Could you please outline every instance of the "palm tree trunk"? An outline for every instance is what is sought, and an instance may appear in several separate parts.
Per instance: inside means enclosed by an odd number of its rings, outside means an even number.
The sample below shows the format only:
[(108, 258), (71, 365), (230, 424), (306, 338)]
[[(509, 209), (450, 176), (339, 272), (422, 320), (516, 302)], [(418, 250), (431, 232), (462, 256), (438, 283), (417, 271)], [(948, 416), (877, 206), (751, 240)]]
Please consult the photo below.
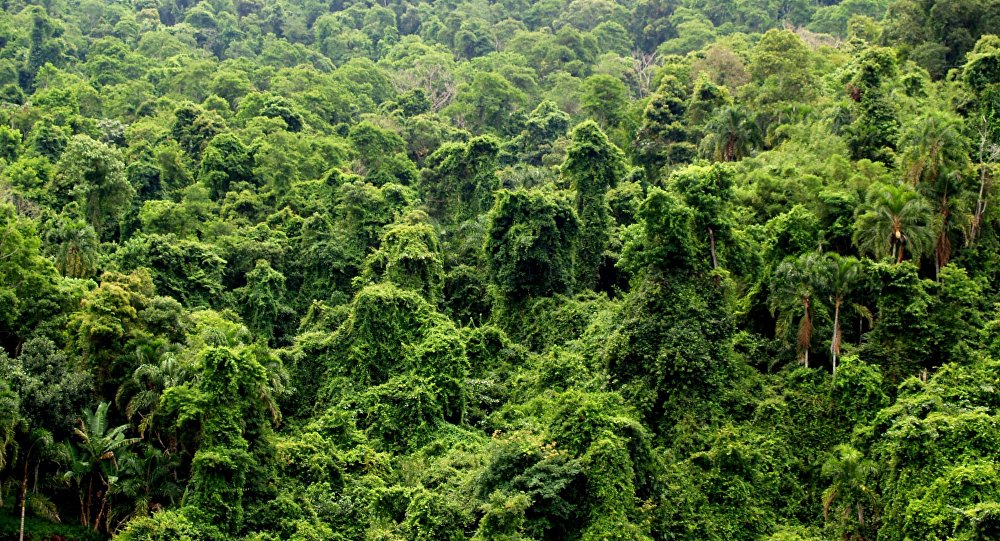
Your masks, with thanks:
[(710, 241), (710, 247), (713, 266), (713, 269), (717, 269), (718, 265), (716, 251), (716, 242), (713, 228), (709, 227), (708, 230)]
[(940, 213), (942, 217), (942, 229), (938, 237), (935, 250), (936, 262), (936, 274), (935, 279), (937, 280), (942, 267), (948, 264), (950, 259), (951, 245), (950, 240), (948, 239), (946, 226), (950, 213), (948, 206), (947, 194), (942, 196), (941, 210)]
[(25, 512), (26, 508), (26, 499), (28, 483), (28, 461), (26, 456), (25, 461), (21, 490), (21, 501), (20, 520), (19, 541), (24, 541)]
[(834, 323), (833, 321), (834, 330), (833, 339), (831, 345), (833, 375), (834, 379), (836, 375), (838, 355), (840, 351), (840, 335), (839, 312), (841, 301), (839, 298), (834, 302)]
[(804, 316), (803, 328), (799, 338), (800, 344), (804, 346), (804, 364), (805, 368), (809, 368), (809, 347), (811, 340), (811, 334), (812, 330), (810, 309), (811, 305), (810, 298), (808, 297), (803, 298), (804, 308)]

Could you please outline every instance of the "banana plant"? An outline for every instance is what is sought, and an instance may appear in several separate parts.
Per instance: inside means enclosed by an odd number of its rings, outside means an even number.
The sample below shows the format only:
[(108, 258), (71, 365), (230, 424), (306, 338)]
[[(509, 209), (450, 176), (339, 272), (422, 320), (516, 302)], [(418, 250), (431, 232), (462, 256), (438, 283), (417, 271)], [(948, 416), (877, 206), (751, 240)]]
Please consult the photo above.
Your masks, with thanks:
[(83, 418), (78, 420), (79, 425), (74, 431), (79, 441), (66, 443), (68, 469), (63, 475), (64, 480), (78, 489), (80, 508), (80, 523), (94, 530), (108, 532), (109, 518), (109, 496), (119, 479), (119, 458), (126, 453), (131, 446), (140, 441), (140, 438), (126, 438), (125, 433), (128, 428), (127, 424), (109, 428), (108, 417), (109, 403), (101, 402), (93, 412), (84, 412)]

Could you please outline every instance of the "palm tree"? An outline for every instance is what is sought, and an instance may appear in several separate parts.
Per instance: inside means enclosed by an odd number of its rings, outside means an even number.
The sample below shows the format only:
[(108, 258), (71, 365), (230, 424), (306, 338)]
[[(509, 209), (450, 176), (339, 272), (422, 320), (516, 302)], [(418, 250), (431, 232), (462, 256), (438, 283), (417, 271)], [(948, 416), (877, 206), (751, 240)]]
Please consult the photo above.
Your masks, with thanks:
[(111, 488), (111, 495), (124, 497), (125, 506), (112, 506), (108, 516), (120, 525), (133, 517), (146, 516), (160, 508), (165, 504), (172, 506), (179, 502), (183, 493), (183, 487), (178, 481), (175, 473), (181, 464), (180, 455), (162, 451), (153, 447), (146, 447), (143, 454), (130, 453), (120, 459), (120, 467), (127, 475)]
[[(44, 457), (46, 451), (50, 449), (54, 443), (52, 435), (49, 431), (41, 428), (34, 428), (23, 434), (24, 440), (21, 445), (23, 452), (20, 457), (22, 470), (20, 489), (20, 523), (19, 540), (23, 541), (24, 537), (25, 515), (26, 509), (30, 506), (36, 514), (42, 515), (55, 522), (59, 521), (58, 512), (54, 504), (46, 498), (37, 492), (37, 469)], [(29, 474), (33, 459), (35, 466), (35, 480), (36, 487), (29, 494)]]
[(774, 284), (769, 301), (772, 314), (779, 313), (776, 332), (785, 336), (797, 318), (796, 346), (800, 356), (800, 360), (807, 369), (809, 365), (809, 353), (817, 311), (824, 309), (817, 297), (826, 287), (829, 280), (828, 269), (821, 255), (814, 253), (806, 253), (795, 259), (789, 258), (782, 262), (775, 271)]
[(132, 355), (138, 365), (131, 377), (120, 386), (115, 398), (120, 409), (124, 403), (125, 417), (131, 422), (138, 420), (136, 427), (140, 436), (144, 437), (152, 425), (158, 411), (160, 396), (165, 389), (184, 383), (190, 378), (189, 372), (166, 341), (157, 339), (140, 343), (135, 349)]
[(752, 117), (745, 112), (741, 107), (731, 105), (718, 110), (706, 126), (708, 134), (703, 144), (711, 150), (715, 160), (728, 162), (737, 161), (749, 155), (760, 142), (761, 137), (759, 128)]
[(831, 511), (835, 506), (839, 508), (835, 514), (843, 523), (842, 527), (849, 528), (854, 531), (845, 532), (845, 538), (863, 540), (867, 538), (865, 534), (871, 529), (872, 515), (877, 505), (877, 496), (873, 489), (866, 484), (866, 480), (873, 476), (875, 470), (874, 465), (865, 459), (861, 453), (849, 445), (843, 444), (835, 447), (833, 456), (823, 464), (822, 474), (831, 480), (831, 484), (823, 493), (824, 518), (829, 518)]
[[(100, 253), (99, 240), (94, 228), (81, 219), (65, 216), (61, 216), (57, 221), (55, 226), (48, 234), (46, 238), (50, 251), (54, 257), (57, 269), (63, 276), (75, 278), (85, 278), (95, 275), (98, 257)], [(70, 213), (74, 212), (71, 208)]]
[(909, 182), (937, 204), (938, 224), (938, 233), (935, 245), (936, 271), (948, 263), (951, 253), (949, 230), (953, 229), (950, 200), (962, 191), (961, 181), (963, 171), (969, 163), (969, 142), (962, 134), (960, 121), (944, 113), (934, 112), (920, 119), (903, 135), (900, 146), (905, 149), (901, 157), (901, 165)]
[(915, 186), (923, 183), (934, 184), (952, 172), (963, 168), (968, 162), (968, 141), (962, 134), (959, 120), (940, 112), (934, 112), (916, 121), (902, 136), (899, 147), (905, 149), (901, 155), (902, 168), (909, 183)]
[(856, 221), (853, 239), (860, 252), (873, 254), (877, 257), (893, 256), (898, 263), (903, 261), (906, 250), (911, 253), (911, 257), (918, 258), (929, 251), (934, 242), (934, 229), (931, 218), (931, 208), (924, 198), (909, 186), (876, 183), (869, 189), (863, 211)]
[(107, 419), (109, 403), (101, 402), (94, 412), (84, 412), (84, 419), (79, 419), (79, 427), (73, 431), (80, 440), (79, 444), (66, 443), (70, 469), (63, 476), (64, 480), (76, 485), (79, 492), (81, 524), (91, 528), (96, 532), (103, 525), (105, 531), (108, 531), (108, 496), (118, 478), (119, 466), (117, 453), (120, 454), (139, 441), (139, 438), (125, 438), (125, 432), (128, 428), (128, 424), (109, 428)]
[(840, 315), (842, 307), (849, 308), (870, 322), (872, 318), (870, 310), (863, 306), (849, 300), (853, 288), (860, 277), (862, 270), (860, 262), (855, 257), (844, 257), (832, 252), (827, 256), (829, 263), (829, 295), (833, 310), (833, 335), (831, 343), (832, 364), (833, 376), (836, 377), (837, 361), (841, 351), (842, 337), (840, 321)]

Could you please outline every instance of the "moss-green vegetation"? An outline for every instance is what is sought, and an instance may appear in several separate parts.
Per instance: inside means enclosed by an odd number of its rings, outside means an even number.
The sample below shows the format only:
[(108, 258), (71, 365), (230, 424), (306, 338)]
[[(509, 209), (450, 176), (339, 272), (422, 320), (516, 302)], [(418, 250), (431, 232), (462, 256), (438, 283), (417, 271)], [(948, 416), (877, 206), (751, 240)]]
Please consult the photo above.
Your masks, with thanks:
[(0, 12), (0, 538), (37, 540), (336, 541), (980, 541), (1000, 539), (1000, 226), (994, 198), (1000, 155), (1000, 6), (997, 0), (692, 1), (682, 0), (390, 0), (379, 2), (292, 0), (6, 0)]

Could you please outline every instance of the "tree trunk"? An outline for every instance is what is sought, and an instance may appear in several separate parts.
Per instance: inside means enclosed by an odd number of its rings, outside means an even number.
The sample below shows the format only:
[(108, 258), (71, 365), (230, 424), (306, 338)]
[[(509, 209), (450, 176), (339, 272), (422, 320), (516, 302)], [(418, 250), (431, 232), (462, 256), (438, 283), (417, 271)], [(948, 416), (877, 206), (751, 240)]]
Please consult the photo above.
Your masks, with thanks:
[(81, 522), (83, 526), (88, 527), (90, 524), (90, 512), (92, 508), (93, 480), (92, 476), (89, 475), (87, 492), (85, 499), (81, 499), (82, 508), (81, 513)]
[(25, 459), (24, 471), (22, 480), (21, 493), (20, 527), (19, 536), (19, 541), (24, 541), (24, 536), (25, 512), (26, 506), (26, 500), (28, 481), (28, 461), (26, 456)]
[(798, 341), (799, 346), (804, 350), (804, 355), (803, 360), (805, 368), (809, 368), (809, 348), (811, 340), (812, 325), (811, 318), (811, 302), (809, 297), (804, 297), (803, 300), (804, 309), (803, 322), (799, 332)]
[(98, 513), (94, 520), (93, 531), (97, 533), (101, 523), (102, 518), (107, 512), (107, 491), (103, 491), (101, 498), (101, 505), (98, 511)]
[(716, 251), (716, 242), (715, 238), (714, 231), (710, 226), (708, 230), (710, 241), (710, 247), (713, 266), (713, 269), (718, 269), (718, 265)]
[(831, 344), (833, 376), (835, 378), (836, 374), (838, 355), (840, 351), (840, 335), (839, 312), (841, 301), (842, 300), (838, 299), (834, 302), (834, 324), (833, 322), (834, 330), (833, 339)]
[(972, 221), (969, 238), (970, 243), (975, 241), (979, 233), (983, 217), (986, 209), (989, 183), (990, 179), (987, 166), (995, 157), (996, 151), (992, 149), (987, 159), (987, 152), (988, 134), (989, 128), (988, 123), (984, 117), (983, 122), (983, 127), (980, 131), (981, 139), (979, 150), (979, 161), (980, 185), (975, 209)]
[(936, 268), (935, 281), (939, 278), (940, 271), (943, 266), (947, 265), (950, 259), (951, 245), (947, 235), (946, 225), (950, 214), (948, 207), (948, 198), (946, 193), (942, 198), (940, 214), (942, 218), (942, 230), (939, 234), (935, 248), (935, 256)]
[(986, 201), (985, 196), (988, 177), (986, 173), (985, 167), (981, 165), (980, 186), (972, 223), (970, 234), (970, 241), (974, 242), (978, 235), (982, 220), (985, 213)]

